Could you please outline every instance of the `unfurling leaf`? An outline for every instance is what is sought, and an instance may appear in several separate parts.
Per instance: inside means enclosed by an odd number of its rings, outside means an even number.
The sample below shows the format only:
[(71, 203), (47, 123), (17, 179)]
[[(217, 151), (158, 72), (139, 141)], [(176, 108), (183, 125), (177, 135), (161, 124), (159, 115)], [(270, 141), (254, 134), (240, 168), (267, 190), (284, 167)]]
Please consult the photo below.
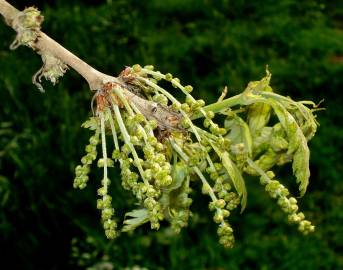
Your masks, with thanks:
[(241, 174), (241, 173), (237, 167), (231, 160), (229, 155), (228, 152), (220, 151), (217, 147), (212, 144), (212, 146), (215, 151), (221, 159), (222, 163), (228, 174), (237, 192), (241, 199), (241, 212), (243, 212), (246, 206), (247, 200), (247, 192), (244, 180)]
[(289, 140), (289, 145), (288, 149), (287, 154), (293, 154), (293, 165), (292, 163), (293, 172), (299, 184), (299, 189), (302, 197), (305, 193), (309, 182), (310, 173), (309, 166), (309, 161), (310, 153), (308, 147), (306, 138), (292, 115), (281, 105), (274, 101), (271, 101), (274, 110), (279, 119), (281, 124), (286, 132)]
[(139, 226), (149, 221), (149, 213), (147, 209), (141, 208), (143, 209), (137, 209), (130, 212), (126, 213), (124, 223), (122, 230), (124, 232), (132, 231)]
[(180, 187), (186, 178), (186, 177), (188, 174), (188, 168), (186, 164), (182, 163), (179, 162), (174, 165), (172, 171), (172, 176), (173, 180), (172, 184), (167, 187), (166, 190), (167, 191), (171, 191), (176, 189)]
[(86, 128), (91, 130), (95, 130), (99, 127), (99, 123), (96, 117), (90, 117), (89, 120), (85, 121), (81, 126), (81, 127)]
[(265, 127), (261, 129), (259, 136), (255, 137), (253, 141), (253, 156), (256, 156), (265, 151), (269, 148), (270, 144), (270, 140), (272, 135), (273, 135), (273, 128), (271, 127)]
[(225, 120), (225, 128), (230, 131), (229, 132), (226, 136), (226, 138), (230, 139), (232, 143), (232, 144), (236, 144), (243, 143), (245, 148), (245, 152), (246, 150), (250, 158), (252, 154), (252, 139), (248, 125), (245, 123), (243, 119), (237, 116), (234, 116), (233, 118), (229, 120)]
[[(249, 106), (248, 107), (248, 113), (247, 118), (250, 130), (252, 134), (259, 134), (263, 127), (265, 127), (269, 121), (271, 113), (271, 107), (269, 104), (265, 103), (255, 103)], [(271, 92), (273, 91), (271, 87), (269, 85), (271, 75), (267, 70), (267, 75), (261, 81), (257, 82), (256, 81), (256, 86), (250, 86), (252, 90), (259, 91)], [(248, 86), (247, 90), (250, 89), (248, 84)]]

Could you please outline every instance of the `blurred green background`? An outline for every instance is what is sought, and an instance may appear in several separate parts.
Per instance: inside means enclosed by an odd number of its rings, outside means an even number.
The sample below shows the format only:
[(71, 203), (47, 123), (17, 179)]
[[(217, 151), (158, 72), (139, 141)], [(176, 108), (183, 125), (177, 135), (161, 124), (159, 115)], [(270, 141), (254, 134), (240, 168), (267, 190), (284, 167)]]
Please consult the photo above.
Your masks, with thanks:
[[(79, 161), (89, 137), (89, 132), (79, 127), (90, 114), (90, 100), (92, 95), (83, 79), (73, 71), (69, 71), (57, 86), (44, 83), (46, 94), (41, 94), (31, 83), (31, 77), (40, 67), (40, 58), (26, 47), (11, 52), (8, 48), (15, 32), (0, 22), (0, 258), (0, 269), (120, 269), (136, 265), (150, 269), (343, 269), (343, 158), (342, 93), (343, 61), (342, 8), (341, 1), (258, 0), (254, 1), (233, 0), (211, 1), (207, 0), (93, 1), (9, 1), (20, 9), (33, 4), (38, 6), (45, 16), (44, 31), (96, 68), (106, 73), (116, 75), (127, 65), (138, 63), (154, 65), (163, 72), (170, 72), (178, 76), (182, 82), (195, 86), (194, 96), (212, 102), (216, 100), (224, 86), (228, 84), (231, 95), (243, 90), (248, 82), (264, 76), (266, 63), (272, 73), (272, 86), (278, 92), (296, 99), (319, 101), (324, 98), (326, 110), (318, 113), (318, 119), (321, 125), (315, 138), (310, 142), (311, 156), (311, 180), (308, 192), (299, 205), (318, 228), (314, 235), (303, 237), (294, 227), (287, 224), (285, 216), (254, 179), (248, 179), (248, 207), (242, 215), (238, 213), (231, 218), (236, 236), (236, 247), (226, 251), (217, 242), (216, 229), (207, 210), (208, 199), (196, 195), (192, 208), (196, 212), (190, 225), (178, 236), (171, 235), (165, 225), (159, 232), (151, 232), (147, 225), (132, 234), (124, 234), (114, 241), (105, 240), (96, 205), (96, 190), (101, 178), (94, 169), (91, 182), (85, 191), (73, 190), (72, 185), (74, 167)], [(120, 214), (133, 207), (131, 197), (120, 188), (118, 173), (112, 172), (114, 206)], [(296, 193), (296, 187), (290, 177), (290, 170), (289, 166), (280, 172), (291, 189)]]

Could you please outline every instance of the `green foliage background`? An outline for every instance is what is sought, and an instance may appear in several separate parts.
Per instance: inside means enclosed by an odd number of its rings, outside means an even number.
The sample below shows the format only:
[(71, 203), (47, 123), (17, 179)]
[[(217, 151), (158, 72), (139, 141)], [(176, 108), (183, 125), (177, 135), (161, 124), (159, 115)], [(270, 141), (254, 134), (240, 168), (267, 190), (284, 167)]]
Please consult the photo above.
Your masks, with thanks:
[[(340, 1), (287, 0), (229, 1), (188, 0), (114, 1), (28, 1), (9, 1), (20, 8), (34, 4), (42, 10), (45, 17), (43, 30), (96, 68), (113, 75), (118, 74), (127, 64), (153, 64), (162, 71), (174, 73), (184, 82), (195, 87), (194, 95), (213, 103), (227, 84), (231, 95), (241, 91), (249, 81), (262, 78), (267, 63), (273, 75), (272, 86), (278, 92), (299, 99), (319, 101), (324, 98), (327, 110), (317, 113), (321, 125), (317, 135), (311, 142), (311, 182), (307, 194), (301, 201), (301, 206), (307, 216), (317, 227), (316, 233), (307, 237), (301, 236), (294, 227), (287, 225), (285, 217), (254, 179), (247, 179), (248, 207), (242, 215), (236, 214), (233, 221), (237, 242), (233, 250), (225, 250), (217, 243), (216, 228), (206, 210), (208, 200), (197, 196), (192, 208), (196, 213), (189, 228), (176, 237), (169, 234), (167, 229), (152, 233), (147, 226), (132, 234), (124, 234), (111, 243), (105, 239), (96, 208), (96, 189), (100, 180), (94, 171), (90, 186), (83, 192), (72, 189), (73, 170), (82, 154), (89, 135), (80, 125), (90, 113), (90, 93), (85, 82), (74, 71), (70, 71), (56, 87), (45, 83), (46, 94), (41, 94), (31, 83), (31, 76), (40, 66), (40, 58), (27, 48), (19, 48), (16, 52), (9, 51), (8, 47), (15, 33), (1, 22), (0, 29), (0, 212), (1, 269), (85, 269), (103, 261), (110, 262), (115, 269), (137, 265), (151, 269), (336, 269), (343, 267), (343, 169), (342, 156), (343, 142), (342, 110), (343, 42)], [(121, 214), (130, 207), (131, 199), (120, 187), (118, 177), (112, 171), (114, 204)], [(296, 193), (296, 187), (290, 179), (290, 167), (282, 170), (286, 184)]]

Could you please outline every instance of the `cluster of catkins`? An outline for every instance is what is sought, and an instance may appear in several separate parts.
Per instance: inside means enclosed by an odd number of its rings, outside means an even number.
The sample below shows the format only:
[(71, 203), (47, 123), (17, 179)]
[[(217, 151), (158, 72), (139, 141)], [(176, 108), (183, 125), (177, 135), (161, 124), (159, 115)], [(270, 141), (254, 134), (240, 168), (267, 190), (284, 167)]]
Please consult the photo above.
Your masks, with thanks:
[[(126, 68), (118, 77), (118, 81), (104, 82), (103, 89), (98, 90), (94, 97), (96, 103), (94, 115), (82, 125), (94, 131), (86, 148), (86, 154), (81, 160), (82, 165), (76, 166), (75, 173), (74, 187), (82, 189), (86, 187), (91, 164), (97, 159), (97, 146), (101, 145), (101, 156), (96, 164), (103, 169), (102, 185), (98, 190), (99, 199), (96, 206), (101, 210), (102, 223), (107, 237), (112, 239), (119, 233), (110, 194), (117, 191), (110, 191), (108, 168), (114, 166), (114, 161), (119, 163), (123, 188), (130, 191), (137, 199), (139, 207), (126, 214), (121, 231), (131, 231), (143, 224), (149, 222), (152, 229), (159, 229), (161, 220), (169, 221), (173, 230), (177, 232), (187, 225), (191, 213), (190, 208), (192, 201), (190, 197), (192, 181), (200, 180), (202, 184), (202, 193), (210, 196), (209, 209), (214, 212), (213, 219), (218, 225), (219, 242), (226, 247), (232, 247), (234, 243), (233, 231), (228, 221), (231, 212), (240, 205), (243, 212), (246, 204), (247, 194), (243, 177), (244, 173), (260, 176), (261, 183), (272, 198), (276, 199), (282, 210), (287, 213), (290, 222), (299, 224), (299, 230), (306, 234), (314, 230), (314, 226), (304, 219), (304, 214), (298, 211), (297, 200), (292, 197), (288, 198), (289, 191), (274, 178), (274, 174), (269, 170), (274, 166), (293, 161), (293, 169), (302, 193), (306, 190), (308, 176), (306, 172), (308, 159), (306, 142), (313, 136), (316, 126), (312, 111), (303, 104), (273, 93), (269, 85), (270, 74), (258, 82), (250, 83), (242, 94), (226, 99), (222, 96), (218, 102), (207, 106), (203, 100), (196, 100), (191, 96), (192, 86), (183, 86), (178, 78), (154, 70), (153, 66), (142, 67), (138, 65)], [(162, 80), (166, 81), (184, 94), (185, 98), (182, 103), (158, 83)], [(267, 126), (273, 110), (280, 122), (272, 127)], [(106, 140), (109, 136), (113, 140), (114, 150), (108, 152)], [(218, 114), (225, 115), (225, 121), (219, 125), (215, 119)], [(194, 119), (204, 118), (201, 128), (194, 124)]]

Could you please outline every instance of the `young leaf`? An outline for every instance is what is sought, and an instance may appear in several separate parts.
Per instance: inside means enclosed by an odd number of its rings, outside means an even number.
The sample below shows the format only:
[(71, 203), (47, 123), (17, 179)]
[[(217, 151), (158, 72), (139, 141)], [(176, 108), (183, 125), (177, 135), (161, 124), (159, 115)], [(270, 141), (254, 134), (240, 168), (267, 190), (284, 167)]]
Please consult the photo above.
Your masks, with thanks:
[[(139, 226), (149, 221), (149, 215), (148, 210), (144, 208), (140, 209), (136, 209), (130, 212), (126, 213), (124, 223), (122, 230), (124, 232), (132, 231)], [(129, 217), (131, 218), (126, 218)]]
[[(269, 121), (271, 113), (271, 107), (269, 104), (260, 102), (262, 103), (255, 103), (249, 106), (248, 107), (248, 113), (247, 118), (249, 126), (251, 133), (256, 134), (260, 132), (262, 128), (266, 126)], [(251, 85), (247, 87), (246, 91), (252, 90), (256, 91), (260, 91), (271, 92), (273, 91), (269, 84), (271, 76), (267, 69), (267, 75), (261, 81), (257, 82), (254, 83), (257, 85)]]
[(287, 134), (289, 141), (289, 145), (288, 149), (287, 154), (293, 154), (293, 162), (292, 166), (293, 172), (296, 177), (298, 183), (300, 184), (299, 189), (302, 197), (306, 191), (309, 181), (310, 174), (309, 165), (309, 161), (310, 153), (308, 147), (306, 138), (292, 115), (279, 103), (269, 100), (272, 104), (273, 110), (274, 110)]
[(234, 186), (238, 193), (241, 198), (241, 212), (243, 212), (246, 206), (247, 200), (247, 193), (244, 180), (240, 172), (237, 167), (231, 160), (229, 156), (228, 152), (222, 152), (221, 157), (222, 163), (224, 167), (227, 171), (234, 185)]
[(211, 144), (213, 148), (217, 154), (220, 158), (224, 167), (226, 170), (238, 194), (241, 198), (241, 212), (243, 212), (246, 206), (247, 200), (247, 192), (244, 180), (241, 174), (241, 173), (237, 167), (231, 160), (227, 151), (221, 151), (213, 144)]
[(226, 136), (226, 138), (230, 139), (233, 144), (243, 143), (247, 152), (250, 158), (252, 154), (252, 139), (248, 125), (245, 123), (243, 119), (238, 116), (234, 116), (233, 118), (229, 120), (225, 120), (225, 128), (230, 131), (229, 132)]
[(99, 126), (99, 125), (98, 121), (96, 117), (91, 117), (81, 125), (81, 127), (90, 129), (91, 130), (96, 130)]

